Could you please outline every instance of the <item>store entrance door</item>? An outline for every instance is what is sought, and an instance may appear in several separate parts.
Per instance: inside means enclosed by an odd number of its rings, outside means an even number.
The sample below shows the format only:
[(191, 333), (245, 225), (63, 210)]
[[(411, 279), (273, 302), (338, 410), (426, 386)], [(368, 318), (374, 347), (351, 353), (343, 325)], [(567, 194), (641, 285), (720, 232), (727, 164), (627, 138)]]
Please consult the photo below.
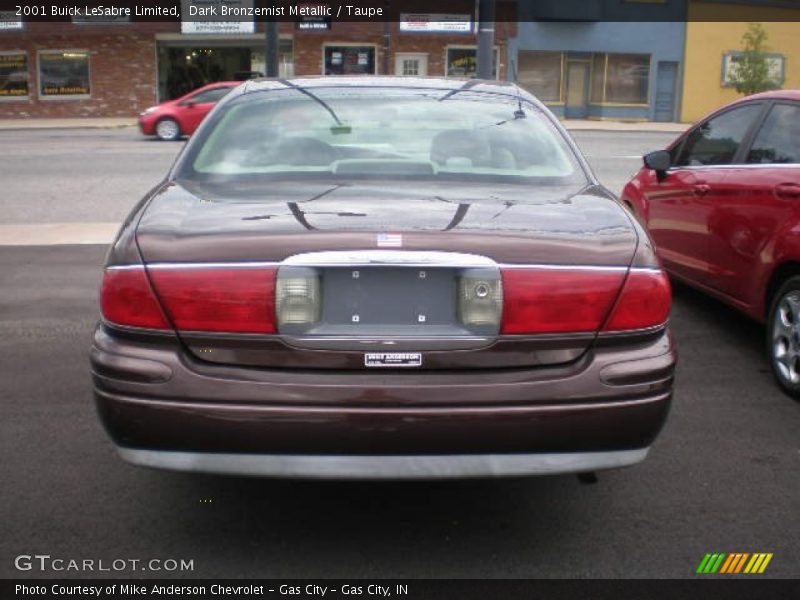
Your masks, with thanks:
[(566, 97), (565, 116), (568, 118), (582, 119), (588, 116), (589, 65), (588, 61), (568, 61), (567, 66), (567, 90)]
[(251, 49), (247, 47), (164, 46), (159, 48), (159, 100), (164, 101), (179, 97), (201, 86), (218, 81), (228, 81), (248, 79), (251, 75)]
[[(193, 39), (182, 36), (174, 39), (159, 39), (158, 44), (158, 98), (160, 102), (179, 97), (203, 85), (220, 81), (241, 81), (256, 77), (262, 77), (265, 71), (265, 49), (262, 37), (245, 40)], [(279, 40), (279, 77), (294, 77), (293, 54), (293, 39), (283, 38)]]

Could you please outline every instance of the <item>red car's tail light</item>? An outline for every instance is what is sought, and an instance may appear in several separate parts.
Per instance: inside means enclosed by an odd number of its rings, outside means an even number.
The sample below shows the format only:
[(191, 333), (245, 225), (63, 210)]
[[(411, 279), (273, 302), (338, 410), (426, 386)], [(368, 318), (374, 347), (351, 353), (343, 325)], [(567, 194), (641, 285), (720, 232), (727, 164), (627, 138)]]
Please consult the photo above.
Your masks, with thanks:
[(662, 270), (641, 270), (633, 269), (629, 274), (612, 314), (603, 328), (603, 331), (622, 331), (648, 328), (664, 324), (669, 316), (671, 304), (671, 287), (667, 276)]
[(521, 334), (595, 332), (602, 326), (618, 294), (625, 276), (624, 270), (550, 270), (509, 268), (502, 271), (504, 298), (503, 323), (500, 331), (504, 334)]
[(124, 326), (154, 329), (171, 329), (150, 285), (147, 275), (142, 267), (135, 268), (110, 269), (105, 272), (101, 290), (100, 299), (101, 308), (104, 319), (111, 323)]
[(157, 293), (173, 325), (180, 331), (243, 333), (276, 333), (275, 310), (275, 283), (277, 270), (273, 268), (156, 268), (149, 271)]

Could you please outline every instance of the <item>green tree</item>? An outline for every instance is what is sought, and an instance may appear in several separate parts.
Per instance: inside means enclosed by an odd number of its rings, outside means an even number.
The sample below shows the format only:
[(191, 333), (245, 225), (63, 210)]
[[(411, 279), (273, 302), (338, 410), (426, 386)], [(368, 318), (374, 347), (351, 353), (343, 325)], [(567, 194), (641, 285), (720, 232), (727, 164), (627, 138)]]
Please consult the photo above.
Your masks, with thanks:
[(743, 53), (737, 57), (736, 66), (732, 73), (731, 79), (736, 89), (740, 94), (747, 95), (780, 88), (779, 84), (769, 76), (769, 65), (766, 53), (767, 32), (761, 23), (750, 23), (747, 30), (742, 38)]

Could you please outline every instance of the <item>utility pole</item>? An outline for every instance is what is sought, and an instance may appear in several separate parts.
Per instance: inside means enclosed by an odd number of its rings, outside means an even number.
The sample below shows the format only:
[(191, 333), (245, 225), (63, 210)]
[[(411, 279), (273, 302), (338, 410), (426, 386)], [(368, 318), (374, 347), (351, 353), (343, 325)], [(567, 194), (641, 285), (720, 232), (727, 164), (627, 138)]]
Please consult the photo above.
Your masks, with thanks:
[(478, 33), (477, 70), (477, 77), (484, 79), (493, 79), (494, 56), (495, 16), (495, 0), (478, 0), (478, 16), (479, 20)]
[(382, 75), (389, 75), (391, 62), (390, 58), (391, 48), (391, 31), (389, 18), (390, 4), (390, 0), (385, 0), (384, 7), (385, 19), (383, 25), (383, 64)]
[(265, 68), (267, 77), (279, 77), (279, 21), (272, 19), (268, 19), (265, 25)]

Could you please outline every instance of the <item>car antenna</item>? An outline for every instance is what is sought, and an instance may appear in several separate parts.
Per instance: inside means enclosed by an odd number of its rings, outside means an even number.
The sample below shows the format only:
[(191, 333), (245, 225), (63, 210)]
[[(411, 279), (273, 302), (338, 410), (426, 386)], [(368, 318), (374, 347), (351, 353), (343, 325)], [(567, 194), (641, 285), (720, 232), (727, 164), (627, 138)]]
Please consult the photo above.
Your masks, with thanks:
[(522, 101), (520, 93), (520, 89), (518, 81), (518, 76), (516, 64), (516, 61), (512, 59), (511, 63), (513, 76), (513, 82), (516, 87), (516, 96), (518, 104), (518, 109), (514, 113), (514, 119), (523, 119), (527, 117), (522, 107)]

